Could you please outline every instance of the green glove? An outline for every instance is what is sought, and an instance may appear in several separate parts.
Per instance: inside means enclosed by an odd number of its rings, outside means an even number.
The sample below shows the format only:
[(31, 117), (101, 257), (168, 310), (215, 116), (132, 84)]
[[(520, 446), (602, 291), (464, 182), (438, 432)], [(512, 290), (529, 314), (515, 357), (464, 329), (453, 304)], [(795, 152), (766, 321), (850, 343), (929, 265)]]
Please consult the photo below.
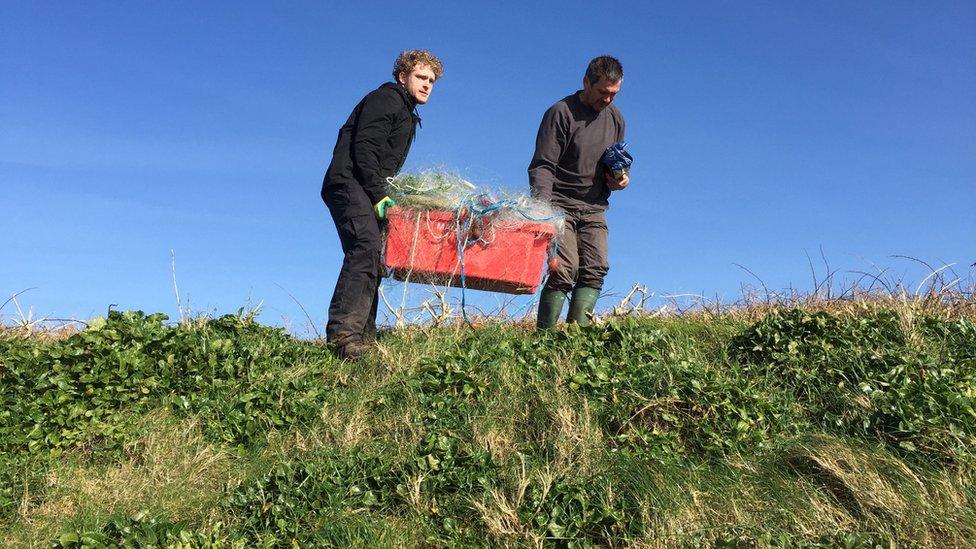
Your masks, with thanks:
[(374, 205), (374, 210), (376, 217), (380, 220), (386, 220), (387, 214), (387, 208), (396, 205), (395, 201), (388, 196), (386, 196)]

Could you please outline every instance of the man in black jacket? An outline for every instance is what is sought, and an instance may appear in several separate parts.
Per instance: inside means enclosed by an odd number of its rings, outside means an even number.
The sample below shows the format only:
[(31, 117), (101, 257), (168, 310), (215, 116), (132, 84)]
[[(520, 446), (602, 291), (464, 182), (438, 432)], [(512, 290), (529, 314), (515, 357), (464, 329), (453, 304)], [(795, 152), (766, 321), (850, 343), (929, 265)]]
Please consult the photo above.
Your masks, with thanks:
[(441, 61), (425, 50), (409, 50), (401, 53), (395, 62), (393, 72), (394, 82), (385, 83), (363, 98), (340, 129), (332, 160), (323, 182), (321, 195), (336, 225), (344, 255), (343, 261), (330, 306), (326, 334), (341, 359), (356, 359), (363, 353), (367, 344), (375, 338), (379, 280), (383, 270), (380, 259), (382, 243), (380, 222), (385, 220), (386, 210), (393, 202), (387, 195), (387, 179), (397, 174), (405, 161), (420, 120), (415, 107), (427, 102), (435, 81), (444, 73)]

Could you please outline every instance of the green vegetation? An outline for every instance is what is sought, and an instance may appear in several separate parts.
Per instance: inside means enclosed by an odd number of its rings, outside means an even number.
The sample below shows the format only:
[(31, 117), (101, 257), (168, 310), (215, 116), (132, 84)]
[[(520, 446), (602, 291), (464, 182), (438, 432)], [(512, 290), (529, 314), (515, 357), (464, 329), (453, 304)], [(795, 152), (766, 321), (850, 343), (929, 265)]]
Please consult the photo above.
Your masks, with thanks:
[(69, 337), (40, 337), (0, 331), (0, 545), (72, 547), (432, 546), (623, 546), (812, 547), (971, 546), (976, 538), (976, 323), (971, 317), (894, 300), (881, 306), (826, 310), (773, 308), (748, 321), (744, 315), (625, 318), (540, 335), (517, 325), (409, 329), (388, 333), (362, 362), (342, 363), (319, 343), (296, 340), (243, 314), (171, 325), (164, 316), (113, 312)]

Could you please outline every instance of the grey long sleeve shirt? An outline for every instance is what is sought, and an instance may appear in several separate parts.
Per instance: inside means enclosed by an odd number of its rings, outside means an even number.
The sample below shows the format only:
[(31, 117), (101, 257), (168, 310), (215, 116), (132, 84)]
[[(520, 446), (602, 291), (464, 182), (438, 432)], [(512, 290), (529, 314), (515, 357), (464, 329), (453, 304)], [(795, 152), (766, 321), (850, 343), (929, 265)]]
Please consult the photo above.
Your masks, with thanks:
[(600, 160), (606, 148), (613, 144), (624, 140), (625, 130), (624, 119), (618, 108), (612, 103), (599, 113), (582, 103), (577, 92), (557, 102), (545, 112), (538, 132), (535, 151), (528, 169), (531, 191), (533, 197), (564, 208), (588, 210), (605, 210), (608, 206), (609, 191), (605, 181), (607, 171)]

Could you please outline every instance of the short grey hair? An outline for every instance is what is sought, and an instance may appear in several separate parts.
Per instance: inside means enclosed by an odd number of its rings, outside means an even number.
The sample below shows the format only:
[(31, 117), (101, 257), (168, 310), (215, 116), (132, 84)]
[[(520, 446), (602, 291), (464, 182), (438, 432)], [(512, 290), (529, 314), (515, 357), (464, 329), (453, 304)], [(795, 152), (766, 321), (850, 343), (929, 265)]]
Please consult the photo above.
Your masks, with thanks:
[(612, 83), (620, 81), (623, 77), (623, 67), (619, 60), (609, 55), (602, 55), (591, 60), (586, 70), (585, 76), (591, 84), (595, 84), (603, 78)]

